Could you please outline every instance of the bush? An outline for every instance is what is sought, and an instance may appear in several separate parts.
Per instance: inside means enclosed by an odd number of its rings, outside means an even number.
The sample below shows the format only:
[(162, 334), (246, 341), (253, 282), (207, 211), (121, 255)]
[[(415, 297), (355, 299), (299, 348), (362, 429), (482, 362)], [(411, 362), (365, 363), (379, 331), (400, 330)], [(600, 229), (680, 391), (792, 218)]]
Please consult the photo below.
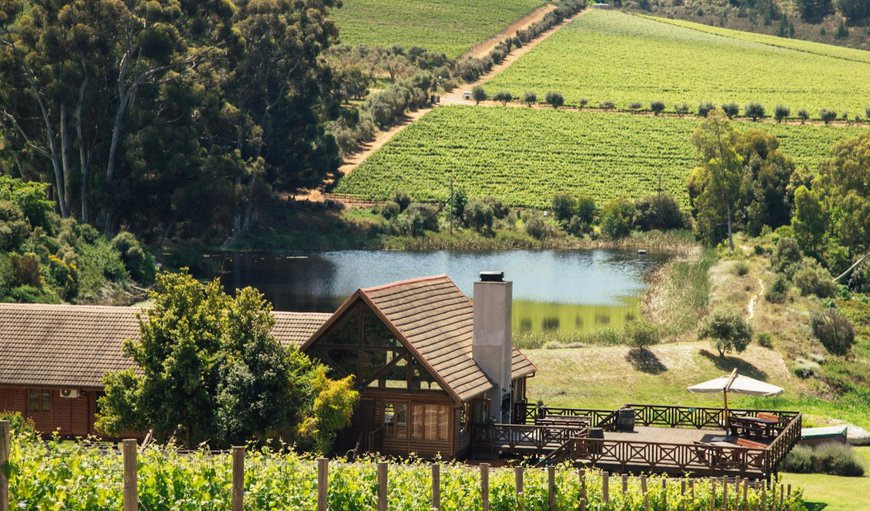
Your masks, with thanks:
[(790, 116), (790, 108), (780, 105), (776, 105), (774, 112), (774, 117), (779, 124)]
[(132, 233), (124, 231), (115, 236), (112, 242), (112, 246), (119, 254), (126, 270), (134, 280), (144, 284), (148, 284), (153, 283), (156, 275), (156, 265), (153, 257), (136, 238)]
[(681, 103), (683, 104), (675, 105), (674, 110), (677, 114), (681, 117), (689, 113), (689, 105), (686, 103)]
[(589, 224), (593, 223), (596, 207), (595, 200), (590, 196), (582, 195), (578, 197), (576, 205), (576, 214), (584, 223)]
[(817, 472), (835, 475), (853, 477), (860, 477), (864, 475), (865, 471), (865, 467), (861, 459), (853, 449), (849, 445), (837, 443), (826, 443), (820, 445), (814, 449), (815, 466)]
[(739, 105), (735, 103), (726, 103), (721, 106), (723, 111), (729, 119), (734, 117), (738, 115), (739, 111)]
[(391, 220), (397, 217), (401, 212), (401, 207), (397, 202), (393, 201), (386, 201), (381, 207), (380, 214), (387, 220)]
[(800, 378), (804, 379), (820, 377), (821, 372), (821, 368), (819, 364), (815, 362), (800, 359), (797, 362), (793, 370), (794, 374)]
[(786, 300), (789, 287), (789, 280), (784, 274), (778, 273), (772, 284), (765, 293), (765, 299), (771, 303), (784, 303)]
[(465, 213), (464, 220), (466, 225), (478, 232), (491, 231), (493, 226), (494, 216), (492, 207), (479, 200), (471, 200), (465, 208)]
[(642, 104), (639, 102), (633, 102), (628, 105), (629, 110), (635, 112), (639, 111), (642, 107)]
[(603, 101), (598, 103), (598, 108), (602, 109), (606, 111), (612, 110), (615, 108), (615, 104), (611, 101)]
[(802, 259), (801, 251), (797, 242), (792, 237), (783, 237), (778, 241), (771, 259), (771, 266), (774, 271), (781, 272), (787, 269), (791, 266), (800, 263)]
[(584, 221), (580, 216), (574, 216), (566, 222), (564, 226), (565, 231), (575, 236), (580, 237), (586, 234), (589, 234), (592, 230), (590, 224)]
[(657, 194), (639, 200), (636, 204), (637, 213), (636, 224), (642, 230), (647, 230), (658, 229), (662, 230), (682, 228), (684, 225), (683, 215), (678, 204), (674, 198), (666, 194)]
[[(588, 99), (584, 98), (580, 98), (578, 102), (578, 105), (581, 110), (588, 105)], [(870, 114), (867, 115), (870, 116)]]
[(764, 117), (765, 113), (765, 108), (759, 103), (749, 103), (745, 108), (745, 115), (749, 117), (754, 121), (756, 121), (760, 118)]
[(802, 125), (805, 121), (809, 119), (809, 113), (804, 109), (801, 109), (797, 111), (797, 116), (800, 120)]
[(513, 100), (513, 97), (511, 93), (506, 91), (499, 91), (493, 95), (492, 100), (502, 103), (503, 106), (506, 106), (507, 103)]
[(648, 347), (659, 343), (661, 339), (660, 332), (656, 326), (642, 320), (633, 320), (626, 323), (624, 327), (624, 337), (626, 342), (630, 345), (641, 350), (645, 350)]
[(705, 117), (712, 111), (716, 108), (712, 103), (708, 102), (704, 102), (699, 104), (697, 112), (699, 117)]
[(575, 199), (571, 195), (564, 193), (559, 193), (554, 196), (552, 201), (553, 207), (553, 212), (557, 220), (564, 222), (568, 220), (575, 215), (577, 204)]
[(825, 109), (821, 109), (819, 113), (820, 119), (826, 124), (828, 124), (832, 121), (836, 120), (837, 116), (836, 111)]
[(756, 338), (756, 342), (758, 345), (768, 349), (773, 349), (773, 336), (769, 333), (765, 332), (763, 333), (759, 333)]
[(537, 103), (537, 96), (535, 92), (531, 91), (526, 91), (523, 97), (523, 102), (527, 104), (530, 108), (533, 104)]
[(620, 198), (612, 200), (602, 208), (601, 217), (601, 233), (611, 239), (620, 239), (629, 235), (633, 227), (635, 220), (636, 210), (634, 204), (629, 200)]
[(453, 217), (460, 220), (464, 218), (465, 208), (468, 202), (468, 198), (467, 194), (463, 188), (457, 188), (453, 194), (450, 206)]
[(699, 331), (699, 339), (711, 339), (720, 356), (724, 357), (726, 353), (733, 351), (740, 353), (744, 351), (751, 341), (752, 337), (752, 329), (740, 314), (729, 310), (720, 309), (715, 311), (704, 320)]
[(741, 260), (736, 262), (732, 267), (733, 273), (738, 276), (744, 276), (748, 274), (750, 269), (749, 264), (745, 261)]
[(503, 219), (507, 217), (510, 212), (510, 208), (505, 202), (498, 198), (487, 196), (482, 199), (485, 204), (492, 208), (495, 219)]
[(837, 288), (830, 273), (824, 268), (813, 258), (804, 258), (792, 277), (794, 283), (800, 290), (802, 296), (813, 294), (821, 298), (825, 298), (833, 296), (836, 292)]
[(472, 97), (477, 105), (481, 102), (486, 100), (488, 96), (483, 87), (478, 85), (472, 89)]
[(556, 109), (564, 105), (564, 98), (562, 94), (558, 92), (547, 92), (545, 98), (546, 103)]
[(412, 201), (412, 197), (407, 191), (403, 190), (398, 190), (394, 193), (393, 200), (394, 202), (399, 205), (400, 212), (404, 211), (408, 208)]
[(847, 318), (841, 315), (834, 309), (829, 309), (821, 313), (814, 313), (811, 318), (811, 325), (814, 336), (821, 342), (828, 352), (835, 355), (846, 355), (850, 351), (855, 339), (855, 333), (852, 325)]
[(814, 468), (814, 462), (813, 449), (807, 446), (799, 445), (794, 447), (784, 459), (780, 467), (782, 471), (796, 473), (812, 473)]
[(546, 238), (551, 234), (550, 229), (545, 220), (540, 216), (536, 215), (529, 218), (525, 221), (525, 229), (526, 233), (538, 240), (542, 240)]
[(653, 101), (650, 106), (651, 111), (657, 116), (665, 110), (665, 105), (663, 102), (659, 101)]
[(26, 286), (39, 289), (44, 284), (40, 273), (40, 261), (38, 256), (33, 253), (27, 253), (23, 255), (12, 253), (9, 257), (14, 283), (19, 286)]

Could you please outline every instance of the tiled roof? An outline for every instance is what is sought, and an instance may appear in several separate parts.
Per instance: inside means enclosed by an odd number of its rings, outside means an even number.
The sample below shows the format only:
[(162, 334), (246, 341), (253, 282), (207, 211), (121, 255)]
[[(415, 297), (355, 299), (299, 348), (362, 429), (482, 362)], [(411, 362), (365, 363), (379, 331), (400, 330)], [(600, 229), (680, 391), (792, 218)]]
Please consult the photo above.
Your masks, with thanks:
[[(463, 401), (487, 391), (493, 384), (472, 358), (473, 326), (473, 304), (448, 276), (444, 275), (399, 282), (383, 286), (361, 289), (359, 294), (370, 302), (383, 317), (399, 331), (418, 354), (422, 362), (430, 367), (435, 376), (448, 386), (447, 391)], [(536, 367), (514, 346), (512, 361), (512, 377), (518, 377), (533, 373)]]
[[(106, 372), (126, 369), (132, 365), (122, 352), (122, 341), (127, 338), (136, 338), (140, 332), (137, 314), (141, 309), (133, 307), (15, 304), (0, 304), (0, 385), (41, 385), (71, 387), (101, 387), (101, 378)], [(303, 343), (329, 318), (331, 314), (307, 313), (273, 312), (276, 321), (273, 334), (284, 345)]]

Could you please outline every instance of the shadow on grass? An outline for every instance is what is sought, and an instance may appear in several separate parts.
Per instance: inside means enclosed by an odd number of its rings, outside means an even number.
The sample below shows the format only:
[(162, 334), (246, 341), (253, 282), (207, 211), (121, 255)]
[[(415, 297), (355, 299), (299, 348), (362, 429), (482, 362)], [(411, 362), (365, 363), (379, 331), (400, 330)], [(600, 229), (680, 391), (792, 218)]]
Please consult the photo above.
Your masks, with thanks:
[(660, 374), (668, 370), (666, 366), (661, 362), (655, 354), (648, 350), (637, 348), (632, 348), (627, 354), (625, 358), (635, 369), (650, 374)]
[(760, 380), (766, 380), (767, 376), (765, 372), (754, 365), (740, 358), (730, 356), (720, 357), (717, 353), (713, 353), (705, 349), (701, 349), (700, 354), (709, 360), (719, 369), (729, 373), (732, 369), (736, 368), (740, 374)]
[(823, 502), (813, 502), (805, 501), (804, 503), (806, 511), (821, 511), (825, 509), (828, 505)]

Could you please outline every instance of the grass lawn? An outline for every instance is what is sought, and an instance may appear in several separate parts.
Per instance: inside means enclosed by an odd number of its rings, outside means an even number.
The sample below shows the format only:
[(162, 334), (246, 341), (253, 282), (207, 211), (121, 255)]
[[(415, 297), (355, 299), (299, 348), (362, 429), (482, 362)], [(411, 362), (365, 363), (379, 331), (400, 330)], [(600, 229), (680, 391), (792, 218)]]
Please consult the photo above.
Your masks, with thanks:
[(343, 0), (343, 7), (333, 12), (343, 43), (354, 45), (363, 44), (386, 47), (397, 45), (405, 47), (417, 46), (456, 57), (471, 49), (475, 44), (488, 39), (544, 3), (538, 0)]
[[(803, 489), (805, 498), (811, 511), (870, 511), (870, 474), (859, 478), (834, 476), (819, 474), (798, 474), (784, 473), (783, 478), (784, 482)], [(870, 446), (855, 448), (865, 461), (866, 467), (870, 470)]]
[(793, 116), (802, 108), (817, 118), (821, 107), (863, 116), (870, 90), (870, 52), (809, 43), (773, 45), (770, 38), (721, 29), (712, 34), (706, 27), (683, 22), (676, 24), (609, 10), (593, 10), (575, 20), (517, 61), (486, 85), (491, 91), (508, 90), (517, 96), (528, 90), (536, 91), (540, 98), (549, 90), (563, 93), (568, 104), (575, 104), (584, 96), (593, 106), (601, 101), (613, 101), (619, 109), (640, 101), (648, 109), (650, 101), (661, 100), (670, 108), (684, 101), (693, 109), (703, 100), (718, 104), (733, 102), (743, 106), (751, 102), (760, 102), (771, 116), (776, 105), (789, 106)]
[[(688, 207), (686, 179), (696, 163), (691, 135), (701, 121), (696, 117), (654, 117), (628, 114), (544, 109), (460, 106), (446, 106), (435, 109), (404, 130), (339, 182), (337, 191), (379, 200), (387, 199), (398, 189), (406, 189), (416, 200), (441, 201), (448, 199), (450, 176), (454, 178), (456, 188), (464, 188), (471, 198), (494, 196), (516, 206), (550, 207), (554, 193), (591, 194), (600, 205), (615, 197), (638, 198), (655, 193), (661, 174), (663, 188)], [(738, 129), (760, 128), (779, 137), (783, 152), (792, 156), (799, 166), (806, 165), (814, 171), (836, 141), (858, 134), (862, 128), (812, 125), (780, 125), (769, 123), (736, 122)]]

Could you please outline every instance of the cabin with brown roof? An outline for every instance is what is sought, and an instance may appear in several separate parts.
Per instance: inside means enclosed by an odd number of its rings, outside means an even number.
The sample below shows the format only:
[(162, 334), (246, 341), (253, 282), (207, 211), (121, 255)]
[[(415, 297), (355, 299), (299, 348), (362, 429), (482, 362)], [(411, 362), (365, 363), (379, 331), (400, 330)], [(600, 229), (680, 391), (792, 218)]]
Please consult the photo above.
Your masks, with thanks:
[[(515, 403), (525, 402), (526, 378), (533, 375), (536, 367), (512, 344), (510, 311), (512, 286), (498, 274), (482, 274), (482, 281), (476, 282), (474, 303), (446, 276), (428, 277), (357, 290), (333, 314), (276, 312), (273, 334), (284, 346), (295, 345), (330, 367), (334, 377), (353, 376), (362, 398), (349, 427), (338, 436), (336, 452), (373, 451), (399, 456), (413, 453), (426, 457), (462, 458), (469, 454), (472, 422), (510, 422)], [(139, 308), (60, 305), (0, 304), (0, 410), (16, 411), (33, 420), (42, 433), (58, 432), (65, 437), (95, 434), (94, 421), (104, 373), (130, 368), (131, 362), (122, 351), (122, 340), (139, 336)]]

